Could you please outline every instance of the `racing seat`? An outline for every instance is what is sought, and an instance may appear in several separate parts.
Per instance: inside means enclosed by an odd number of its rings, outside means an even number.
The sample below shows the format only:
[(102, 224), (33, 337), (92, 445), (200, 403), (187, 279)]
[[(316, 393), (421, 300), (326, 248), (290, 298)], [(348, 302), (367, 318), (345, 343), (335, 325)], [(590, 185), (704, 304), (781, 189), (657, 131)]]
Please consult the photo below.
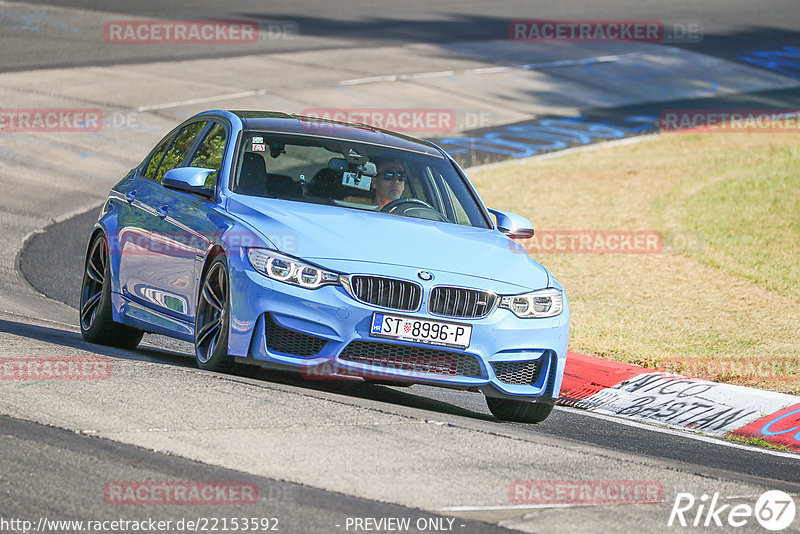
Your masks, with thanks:
[(265, 160), (261, 155), (250, 152), (245, 152), (238, 184), (236, 192), (247, 195), (253, 196), (282, 198), (289, 197), (297, 197), (302, 195), (302, 186), (286, 175), (267, 173)]
[(343, 199), (345, 195), (344, 186), (342, 186), (342, 171), (331, 169), (326, 167), (320, 170), (311, 180), (309, 188), (309, 192), (315, 196), (330, 200), (335, 199), (339, 200)]
[(257, 153), (245, 152), (244, 157), (237, 187), (237, 192), (247, 195), (254, 196), (267, 196), (267, 189), (266, 185), (267, 177), (266, 166), (264, 158)]
[(294, 181), (292, 177), (285, 175), (268, 173), (266, 176), (266, 182), (267, 196), (279, 198), (294, 197), (302, 196), (302, 187), (300, 183)]

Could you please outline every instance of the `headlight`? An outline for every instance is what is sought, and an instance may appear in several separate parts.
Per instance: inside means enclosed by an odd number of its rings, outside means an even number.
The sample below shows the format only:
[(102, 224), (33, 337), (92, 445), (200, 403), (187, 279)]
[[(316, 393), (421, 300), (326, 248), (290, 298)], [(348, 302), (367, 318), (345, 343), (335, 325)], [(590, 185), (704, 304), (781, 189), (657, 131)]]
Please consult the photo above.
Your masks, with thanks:
[(300, 286), (309, 289), (315, 289), (325, 285), (340, 283), (340, 276), (336, 273), (326, 271), (286, 255), (268, 249), (256, 248), (249, 248), (247, 252), (248, 258), (252, 266), (260, 273), (275, 280)]
[(506, 296), (501, 297), (500, 307), (508, 309), (521, 318), (541, 318), (552, 317), (560, 314), (563, 310), (563, 295), (561, 290), (549, 288), (518, 295)]

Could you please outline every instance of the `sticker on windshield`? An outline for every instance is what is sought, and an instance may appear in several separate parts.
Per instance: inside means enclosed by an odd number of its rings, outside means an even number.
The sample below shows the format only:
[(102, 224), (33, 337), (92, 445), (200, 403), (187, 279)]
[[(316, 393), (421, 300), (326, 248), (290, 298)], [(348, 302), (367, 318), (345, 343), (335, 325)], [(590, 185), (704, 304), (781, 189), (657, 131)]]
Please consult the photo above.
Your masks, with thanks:
[(265, 144), (256, 144), (254, 143), (252, 147), (252, 150), (255, 151), (259, 151), (264, 152), (265, 150)]
[(345, 172), (344, 171), (342, 184), (346, 186), (355, 188), (367, 191), (370, 190), (371, 184), (371, 177), (358, 174), (359, 173)]
[(264, 144), (263, 137), (253, 137), (252, 139), (252, 143), (257, 144)]

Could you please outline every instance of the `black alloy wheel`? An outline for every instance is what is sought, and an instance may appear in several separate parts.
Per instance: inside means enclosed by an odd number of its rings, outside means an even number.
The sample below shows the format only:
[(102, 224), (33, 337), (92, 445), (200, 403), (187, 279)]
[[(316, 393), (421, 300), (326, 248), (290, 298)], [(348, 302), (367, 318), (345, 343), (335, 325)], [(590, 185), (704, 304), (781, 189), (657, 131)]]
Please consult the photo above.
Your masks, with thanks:
[(123, 348), (132, 349), (139, 345), (144, 332), (135, 328), (113, 321), (111, 293), (109, 255), (107, 243), (104, 235), (99, 234), (92, 241), (87, 254), (81, 290), (80, 307), (80, 327), (83, 338), (89, 342)]
[(197, 366), (202, 369), (216, 371), (227, 371), (233, 367), (233, 360), (227, 355), (230, 306), (229, 300), (230, 292), (226, 261), (221, 257), (212, 261), (203, 279), (199, 295), (196, 317), (195, 330), (195, 347)]

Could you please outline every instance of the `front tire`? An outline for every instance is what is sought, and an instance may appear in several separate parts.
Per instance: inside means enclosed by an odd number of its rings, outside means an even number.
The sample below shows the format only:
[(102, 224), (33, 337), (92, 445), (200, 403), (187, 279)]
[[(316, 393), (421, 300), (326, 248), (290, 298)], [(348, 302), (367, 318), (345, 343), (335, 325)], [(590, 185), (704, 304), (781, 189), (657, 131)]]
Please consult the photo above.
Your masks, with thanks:
[(132, 349), (136, 348), (144, 335), (142, 331), (126, 325), (113, 321), (111, 297), (110, 268), (108, 254), (108, 247), (104, 235), (100, 234), (93, 239), (86, 257), (81, 291), (79, 320), (82, 337), (88, 342), (121, 348)]
[(490, 411), (498, 419), (504, 421), (528, 423), (538, 423), (543, 421), (549, 416), (553, 409), (555, 403), (549, 402), (536, 402), (496, 398), (487, 396), (486, 401)]
[(195, 349), (197, 366), (201, 369), (222, 372), (230, 370), (233, 366), (233, 360), (227, 354), (229, 330), (230, 304), (230, 288), (227, 264), (223, 257), (218, 257), (212, 261), (203, 278), (199, 294), (195, 326)]

